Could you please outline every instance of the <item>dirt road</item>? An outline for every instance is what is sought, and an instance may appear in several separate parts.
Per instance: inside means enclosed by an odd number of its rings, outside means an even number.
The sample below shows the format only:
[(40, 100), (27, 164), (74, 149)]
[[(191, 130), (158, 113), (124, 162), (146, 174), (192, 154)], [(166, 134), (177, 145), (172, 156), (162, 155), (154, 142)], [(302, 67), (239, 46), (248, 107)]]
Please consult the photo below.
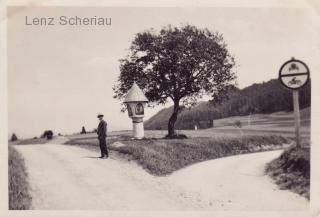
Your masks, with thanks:
[(64, 145), (42, 144), (44, 145), (24, 145), (16, 146), (17, 150), (23, 155), (29, 175), (29, 181), (31, 185), (34, 209), (94, 209), (117, 210), (201, 210), (250, 209), (281, 210), (304, 209), (308, 207), (308, 203), (305, 199), (287, 191), (278, 190), (276, 185), (272, 183), (271, 179), (263, 174), (264, 165), (271, 160), (279, 155), (281, 151), (276, 151), (245, 155), (231, 157), (199, 163), (181, 170), (167, 177), (154, 177), (132, 162), (128, 162), (111, 155), (111, 159), (101, 159), (97, 158), (98, 153), (77, 147)]

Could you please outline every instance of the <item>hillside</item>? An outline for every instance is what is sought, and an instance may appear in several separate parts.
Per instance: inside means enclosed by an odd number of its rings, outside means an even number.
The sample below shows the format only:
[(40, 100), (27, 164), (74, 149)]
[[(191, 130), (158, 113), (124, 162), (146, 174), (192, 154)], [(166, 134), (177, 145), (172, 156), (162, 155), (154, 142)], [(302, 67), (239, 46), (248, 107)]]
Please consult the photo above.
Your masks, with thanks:
[[(292, 95), (291, 91), (283, 88), (277, 79), (272, 79), (272, 80), (258, 84), (254, 84), (248, 87), (238, 90), (233, 91), (230, 95), (229, 100), (225, 101), (218, 105), (214, 105), (209, 102), (200, 102), (195, 106), (190, 109), (184, 108), (180, 111), (176, 125), (176, 129), (193, 129), (196, 124), (201, 129), (213, 127), (213, 120), (235, 116), (242, 116), (252, 114), (268, 114), (281, 111), (292, 111), (293, 107), (292, 102)], [(170, 107), (162, 110), (145, 122), (145, 128), (149, 130), (163, 130), (167, 129), (168, 120), (174, 108)], [(299, 91), (300, 99), (300, 105), (301, 109), (310, 107), (311, 101), (311, 87), (310, 83)]]

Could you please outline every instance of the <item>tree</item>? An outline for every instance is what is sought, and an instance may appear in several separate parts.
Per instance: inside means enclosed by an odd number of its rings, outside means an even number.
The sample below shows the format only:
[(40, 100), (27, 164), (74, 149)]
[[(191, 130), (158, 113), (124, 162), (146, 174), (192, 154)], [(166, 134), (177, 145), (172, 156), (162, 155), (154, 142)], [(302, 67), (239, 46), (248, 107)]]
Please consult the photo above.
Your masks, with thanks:
[(84, 126), (83, 126), (81, 131), (80, 134), (86, 134), (86, 131)]
[(42, 133), (41, 138), (46, 138), (47, 140), (51, 140), (53, 138), (53, 134), (52, 130), (45, 130), (43, 134)]
[(165, 104), (169, 99), (173, 101), (173, 111), (168, 123), (168, 136), (175, 136), (174, 126), (181, 108), (181, 104), (185, 106), (191, 106), (195, 104), (199, 98), (205, 95), (216, 97), (228, 86), (234, 81), (236, 77), (232, 69), (235, 64), (234, 59), (229, 53), (226, 45), (221, 34), (217, 32), (212, 32), (207, 29), (198, 29), (197, 27), (188, 25), (181, 27), (171, 27), (170, 25), (157, 32), (152, 29), (136, 34), (131, 46), (129, 55), (125, 58), (120, 60), (120, 75), (118, 79), (118, 83), (113, 87), (115, 93), (114, 98), (123, 99), (134, 80), (142, 89), (149, 100), (151, 106), (161, 104)]
[(12, 141), (17, 141), (18, 139), (18, 138), (14, 132), (11, 137), (11, 141), (14, 142)]

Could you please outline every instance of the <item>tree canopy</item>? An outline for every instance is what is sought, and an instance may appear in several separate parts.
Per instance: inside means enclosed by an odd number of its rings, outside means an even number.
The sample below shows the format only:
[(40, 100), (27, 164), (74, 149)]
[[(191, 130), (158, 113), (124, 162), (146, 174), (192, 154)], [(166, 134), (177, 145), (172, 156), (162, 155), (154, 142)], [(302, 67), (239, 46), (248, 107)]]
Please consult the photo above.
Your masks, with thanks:
[(181, 105), (188, 106), (193, 105), (200, 98), (205, 95), (216, 97), (235, 81), (235, 72), (232, 70), (235, 64), (234, 58), (230, 54), (224, 41), (222, 34), (204, 29), (200, 29), (194, 26), (188, 25), (180, 27), (169, 26), (163, 28), (158, 32), (152, 29), (136, 34), (130, 48), (130, 52), (126, 58), (120, 60), (120, 75), (117, 83), (114, 87), (115, 97), (122, 100), (134, 81), (142, 88), (151, 105), (164, 104), (170, 99), (173, 101), (174, 105), (173, 113), (169, 120), (168, 127), (168, 135), (174, 135), (174, 126)]

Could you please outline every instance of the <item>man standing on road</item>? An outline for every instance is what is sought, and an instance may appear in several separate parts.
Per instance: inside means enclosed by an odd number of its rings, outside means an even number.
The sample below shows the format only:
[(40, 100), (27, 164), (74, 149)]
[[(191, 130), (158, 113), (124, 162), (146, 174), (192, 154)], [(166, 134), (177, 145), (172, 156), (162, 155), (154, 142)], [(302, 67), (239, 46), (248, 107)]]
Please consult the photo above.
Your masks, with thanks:
[(100, 148), (101, 152), (101, 154), (100, 158), (104, 158), (104, 157), (108, 158), (108, 152), (106, 144), (107, 130), (107, 124), (103, 119), (104, 116), (101, 114), (100, 113), (97, 117), (99, 118), (100, 122), (98, 126), (97, 131), (99, 143)]

